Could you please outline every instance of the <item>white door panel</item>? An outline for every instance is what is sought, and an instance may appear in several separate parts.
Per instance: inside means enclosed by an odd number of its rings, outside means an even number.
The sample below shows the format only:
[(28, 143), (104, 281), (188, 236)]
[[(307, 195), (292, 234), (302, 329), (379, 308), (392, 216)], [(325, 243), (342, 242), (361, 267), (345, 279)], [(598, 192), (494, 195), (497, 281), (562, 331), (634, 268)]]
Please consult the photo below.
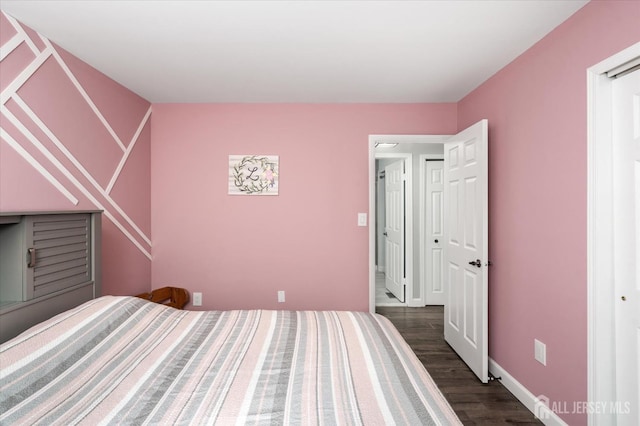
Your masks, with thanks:
[(488, 178), (488, 169), (487, 142), (488, 124), (485, 119), (447, 140), (445, 144), (444, 174), (445, 178), (444, 199), (444, 212), (446, 243), (444, 248), (447, 272), (445, 286), (447, 295), (445, 307), (445, 339), (478, 377), (483, 382), (488, 382)]
[[(460, 267), (453, 261), (449, 260), (447, 263), (447, 268), (448, 272), (447, 277), (448, 300), (459, 300), (461, 292), (459, 287), (461, 282), (459, 278), (460, 272)], [(447, 319), (446, 323), (455, 333), (459, 333), (460, 329), (459, 325), (460, 323), (460, 316), (459, 312), (460, 304), (457, 303), (453, 304), (445, 305), (445, 318)], [(447, 333), (445, 329), (445, 336)]]
[(386, 265), (385, 272), (386, 276), (385, 283), (387, 289), (401, 302), (405, 302), (404, 275), (404, 182), (403, 175), (404, 161), (400, 160), (391, 164), (385, 168), (385, 248)]
[(614, 218), (614, 275), (616, 304), (615, 308), (616, 372), (616, 398), (622, 405), (617, 417), (617, 426), (640, 425), (640, 264), (638, 258), (640, 254), (640, 71), (636, 71), (616, 79), (612, 84), (613, 92), (613, 154), (614, 174), (613, 178)]
[(443, 249), (445, 241), (444, 236), (444, 225), (443, 221), (444, 209), (444, 165), (442, 160), (428, 160), (426, 167), (426, 178), (425, 211), (427, 215), (426, 222), (426, 254), (425, 259), (426, 289), (425, 300), (427, 305), (445, 305), (444, 273), (444, 258)]
[(464, 307), (465, 311), (464, 316), (465, 319), (464, 324), (464, 335), (467, 342), (475, 348), (478, 344), (478, 325), (476, 312), (479, 300), (478, 300), (481, 284), (478, 275), (473, 271), (466, 269), (464, 271), (464, 291), (463, 293), (468, 300), (465, 300)]

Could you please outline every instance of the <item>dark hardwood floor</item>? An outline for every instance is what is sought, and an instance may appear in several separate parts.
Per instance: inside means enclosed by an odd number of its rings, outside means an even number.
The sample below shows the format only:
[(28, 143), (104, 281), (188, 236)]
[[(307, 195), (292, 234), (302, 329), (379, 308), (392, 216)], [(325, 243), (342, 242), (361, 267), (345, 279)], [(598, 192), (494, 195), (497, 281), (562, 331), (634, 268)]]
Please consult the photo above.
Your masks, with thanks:
[(501, 424), (540, 425), (543, 424), (503, 386), (497, 379), (486, 384), (481, 383), (473, 373), (444, 340), (443, 333), (443, 306), (430, 306), (423, 308), (391, 307), (377, 307), (376, 312), (386, 317), (393, 323), (421, 361), (464, 425), (497, 425)]

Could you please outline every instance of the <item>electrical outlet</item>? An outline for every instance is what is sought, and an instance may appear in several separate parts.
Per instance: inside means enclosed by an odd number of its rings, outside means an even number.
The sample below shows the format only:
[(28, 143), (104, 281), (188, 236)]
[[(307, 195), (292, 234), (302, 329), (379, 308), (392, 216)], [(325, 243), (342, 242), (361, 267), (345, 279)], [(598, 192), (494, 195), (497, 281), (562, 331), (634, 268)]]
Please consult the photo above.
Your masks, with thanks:
[(285, 302), (285, 291), (278, 291), (278, 302), (281, 303)]
[(202, 306), (202, 293), (200, 292), (194, 292), (193, 295), (193, 306)]
[(534, 356), (537, 361), (546, 366), (546, 345), (540, 341), (536, 339), (534, 339)]

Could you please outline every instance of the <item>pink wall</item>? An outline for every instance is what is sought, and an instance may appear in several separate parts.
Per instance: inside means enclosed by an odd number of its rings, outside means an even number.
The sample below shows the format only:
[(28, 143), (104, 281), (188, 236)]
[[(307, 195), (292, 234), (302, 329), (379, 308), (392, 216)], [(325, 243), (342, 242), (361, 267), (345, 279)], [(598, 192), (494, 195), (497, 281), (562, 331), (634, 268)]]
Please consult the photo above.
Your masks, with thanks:
[[(592, 1), (567, 21), (461, 101), (458, 105), (458, 128), (462, 129), (482, 118), (489, 119), (490, 157), (490, 257), (493, 262), (490, 280), (490, 356), (535, 395), (544, 394), (554, 401), (587, 401), (587, 325), (586, 250), (587, 136), (586, 69), (640, 40), (640, 1)], [(533, 357), (534, 337), (547, 344), (547, 367), (542, 366)], [(570, 424), (586, 424), (586, 415), (561, 415)]]
[[(69, 209), (104, 208), (104, 293), (131, 294), (166, 285), (178, 285), (204, 293), (204, 308), (368, 309), (368, 228), (356, 227), (356, 213), (368, 211), (367, 136), (376, 133), (453, 133), (485, 117), (490, 121), (490, 247), (493, 263), (490, 281), (490, 356), (533, 393), (546, 395), (553, 401), (586, 401), (586, 68), (640, 40), (640, 4), (636, 1), (593, 1), (456, 105), (203, 105), (155, 104), (152, 124), (143, 120), (150, 104), (59, 48), (59, 58), (50, 57), (16, 93), (78, 161), (74, 165), (13, 98), (5, 105), (60, 163), (53, 163), (25, 137), (25, 129), (19, 129), (3, 115), (1, 125), (19, 147), (12, 147), (4, 136), (0, 143), (0, 210)], [(228, 154), (279, 154), (281, 170), (280, 195), (273, 197), (227, 196)], [(37, 51), (23, 43), (0, 63), (0, 88), (6, 89), (46, 47), (45, 41), (25, 27)], [(63, 70), (65, 63), (114, 131), (111, 135)], [(548, 365), (544, 368), (533, 359), (533, 338), (547, 343)], [(17, 33), (3, 15), (0, 24), (1, 45)], [(585, 415), (561, 415), (569, 424), (585, 424)], [(287, 303), (276, 304), (277, 290), (286, 290)], [(153, 236), (153, 265), (149, 260), (151, 232)], [(35, 160), (47, 171), (36, 171)], [(119, 175), (112, 189), (109, 185), (114, 175)], [(79, 202), (74, 205), (64, 191)]]
[[(5, 132), (0, 141), (0, 211), (67, 210), (103, 209), (103, 294), (134, 294), (149, 290), (151, 280), (150, 251), (150, 121), (145, 118), (150, 110), (149, 103), (34, 32), (0, 13), (0, 46), (19, 36), (22, 41), (0, 64), (0, 88), (11, 96), (4, 99), (0, 125)], [(29, 65), (42, 59), (41, 65), (32, 69)], [(100, 114), (112, 131), (99, 119)], [(31, 48), (25, 39), (34, 43)], [(89, 105), (94, 103), (96, 112)]]
[[(235, 309), (242, 308), (368, 310), (368, 227), (357, 227), (357, 212), (368, 212), (368, 136), (372, 134), (453, 133), (456, 126), (456, 104), (331, 105), (241, 104), (212, 105), (154, 104), (153, 109), (152, 180), (153, 288), (173, 284), (203, 292), (204, 309)], [(235, 196), (227, 195), (229, 154), (270, 154), (280, 156), (279, 196)], [(277, 290), (286, 291), (286, 302), (279, 304), (276, 297)]]

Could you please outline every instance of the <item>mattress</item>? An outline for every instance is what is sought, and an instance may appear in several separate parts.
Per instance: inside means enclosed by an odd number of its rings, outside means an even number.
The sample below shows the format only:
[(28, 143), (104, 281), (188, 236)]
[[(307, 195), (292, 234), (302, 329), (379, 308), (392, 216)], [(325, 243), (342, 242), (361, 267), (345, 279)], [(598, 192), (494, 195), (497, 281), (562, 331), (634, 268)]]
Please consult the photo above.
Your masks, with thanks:
[(452, 425), (460, 422), (418, 359), (390, 322), (380, 315), (360, 312), (334, 311), (279, 311), (257, 310), (218, 311), (182, 311), (133, 297), (104, 296), (86, 303), (36, 326), (0, 346), (0, 424), (54, 425), (145, 424), (365, 425)]

